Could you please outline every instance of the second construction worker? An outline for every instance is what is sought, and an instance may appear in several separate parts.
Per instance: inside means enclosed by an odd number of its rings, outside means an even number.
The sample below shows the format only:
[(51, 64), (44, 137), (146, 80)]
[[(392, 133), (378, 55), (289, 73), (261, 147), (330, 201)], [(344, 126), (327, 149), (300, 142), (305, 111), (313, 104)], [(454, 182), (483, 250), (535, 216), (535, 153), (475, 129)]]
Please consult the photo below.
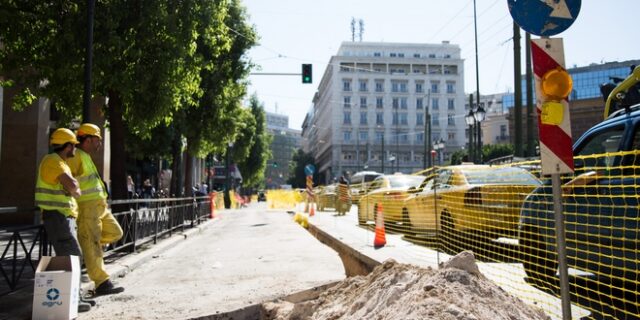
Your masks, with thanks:
[(76, 132), (78, 142), (76, 156), (67, 160), (72, 173), (79, 183), (81, 194), (77, 199), (79, 211), (78, 218), (78, 239), (81, 247), (88, 276), (95, 283), (95, 296), (124, 292), (124, 288), (115, 286), (105, 269), (103, 257), (103, 246), (119, 240), (123, 234), (122, 229), (107, 206), (107, 199), (108, 195), (106, 187), (92, 159), (91, 155), (99, 151), (102, 146), (102, 137), (98, 126), (88, 123), (83, 123)]

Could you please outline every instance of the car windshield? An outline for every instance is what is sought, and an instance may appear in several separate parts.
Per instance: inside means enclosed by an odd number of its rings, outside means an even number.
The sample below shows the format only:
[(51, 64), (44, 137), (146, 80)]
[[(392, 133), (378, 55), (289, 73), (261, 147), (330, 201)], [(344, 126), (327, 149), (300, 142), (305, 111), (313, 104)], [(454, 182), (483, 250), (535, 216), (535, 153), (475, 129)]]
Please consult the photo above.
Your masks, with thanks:
[(424, 176), (402, 175), (398, 176), (389, 176), (388, 178), (391, 188), (403, 188), (407, 189), (411, 187), (417, 187), (421, 184), (424, 179)]
[(492, 168), (469, 170), (464, 170), (463, 173), (469, 184), (503, 184), (526, 185), (541, 185), (538, 179), (526, 170), (519, 168), (509, 167), (507, 168)]

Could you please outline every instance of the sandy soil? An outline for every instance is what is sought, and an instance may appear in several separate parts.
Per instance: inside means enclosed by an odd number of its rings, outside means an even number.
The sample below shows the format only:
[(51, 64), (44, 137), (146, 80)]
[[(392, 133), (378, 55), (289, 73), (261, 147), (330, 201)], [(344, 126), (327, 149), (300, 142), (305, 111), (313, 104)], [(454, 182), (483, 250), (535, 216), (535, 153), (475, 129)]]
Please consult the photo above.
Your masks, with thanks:
[(378, 267), (369, 275), (353, 277), (342, 281), (322, 294), (318, 299), (295, 304), (284, 301), (269, 302), (262, 305), (268, 319), (421, 319), (463, 320), (486, 319), (496, 320), (503, 319), (513, 320), (550, 319), (543, 311), (528, 305), (519, 299), (507, 293), (479, 272), (473, 253), (467, 251), (459, 254), (435, 270), (431, 268), (426, 269), (389, 260)]

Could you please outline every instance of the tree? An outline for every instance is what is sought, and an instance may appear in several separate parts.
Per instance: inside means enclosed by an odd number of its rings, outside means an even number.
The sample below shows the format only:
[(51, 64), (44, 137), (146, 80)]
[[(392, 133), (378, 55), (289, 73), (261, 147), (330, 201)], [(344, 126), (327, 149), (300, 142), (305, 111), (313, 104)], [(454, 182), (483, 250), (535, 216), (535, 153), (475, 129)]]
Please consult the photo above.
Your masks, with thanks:
[[(315, 160), (310, 153), (305, 153), (302, 149), (298, 149), (294, 154), (289, 168), (290, 174), (287, 183), (291, 185), (295, 188), (306, 188), (306, 175), (304, 170), (305, 166), (311, 164), (317, 167), (315, 164)], [(316, 181), (317, 175), (317, 171), (314, 174), (314, 181)]]
[(514, 153), (514, 146), (511, 144), (491, 144), (487, 145), (483, 145), (482, 151), (483, 157), (484, 162), (501, 157), (515, 154)]
[(242, 160), (238, 161), (238, 164), (243, 176), (243, 183), (247, 186), (257, 188), (264, 184), (264, 175), (268, 161), (271, 157), (270, 145), (272, 140), (272, 136), (266, 132), (266, 115), (263, 107), (255, 94), (250, 97), (250, 109), (252, 117), (255, 122), (255, 126), (251, 130), (253, 134), (252, 144), (249, 150), (248, 156)]

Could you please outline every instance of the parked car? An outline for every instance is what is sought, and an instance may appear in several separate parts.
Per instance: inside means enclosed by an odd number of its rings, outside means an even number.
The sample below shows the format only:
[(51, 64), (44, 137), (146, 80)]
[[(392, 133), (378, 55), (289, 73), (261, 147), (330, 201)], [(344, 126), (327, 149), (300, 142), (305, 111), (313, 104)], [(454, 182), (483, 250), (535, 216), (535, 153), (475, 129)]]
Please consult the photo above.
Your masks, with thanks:
[(523, 168), (513, 167), (478, 165), (458, 165), (440, 168), (425, 180), (420, 187), (405, 200), (402, 211), (408, 218), (412, 233), (434, 236), (441, 232), (444, 239), (455, 238), (463, 232), (471, 232), (484, 237), (495, 238), (501, 235), (516, 237), (519, 213), (523, 201), (528, 194), (540, 185), (540, 181), (533, 175)]
[(319, 211), (323, 211), (327, 208), (331, 208), (336, 209), (336, 198), (337, 200), (336, 191), (336, 184), (332, 184), (319, 188), (316, 195), (317, 206)]
[(369, 188), (369, 192), (361, 197), (358, 206), (358, 216), (360, 224), (364, 224), (368, 221), (374, 221), (378, 209), (382, 209), (385, 224), (401, 223), (407, 219), (403, 219), (401, 208), (405, 198), (409, 196), (409, 188), (416, 189), (426, 177), (419, 175), (393, 174), (392, 175), (382, 175), (373, 180)]
[[(640, 142), (640, 104), (613, 112), (606, 120), (585, 132), (573, 145), (576, 175), (564, 177), (562, 204), (564, 213), (567, 259), (569, 268), (585, 271), (598, 278), (610, 280), (618, 278), (638, 280), (640, 264), (638, 257), (639, 230)], [(550, 183), (546, 183), (526, 198), (521, 211), (519, 240), (524, 268), (529, 278), (549, 283), (557, 277), (557, 263), (555, 227), (552, 190)]]
[(260, 202), (266, 202), (266, 194), (264, 190), (259, 190), (257, 194), (257, 201)]
[(371, 182), (383, 174), (373, 171), (362, 171), (356, 173), (350, 178), (351, 198), (353, 203), (357, 204), (362, 196), (368, 192)]

